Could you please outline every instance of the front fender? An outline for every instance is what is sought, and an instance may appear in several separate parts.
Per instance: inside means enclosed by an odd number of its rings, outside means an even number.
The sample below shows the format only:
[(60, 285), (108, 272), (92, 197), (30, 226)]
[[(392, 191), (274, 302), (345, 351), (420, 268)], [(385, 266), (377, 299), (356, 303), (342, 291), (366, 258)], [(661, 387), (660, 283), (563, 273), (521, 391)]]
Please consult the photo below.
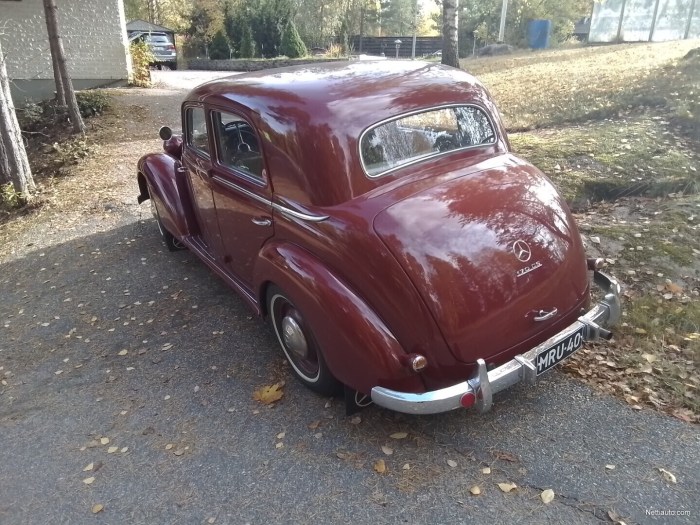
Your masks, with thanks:
[(364, 301), (360, 296), (310, 253), (295, 245), (281, 242), (270, 242), (261, 251), (255, 270), (255, 282), (260, 293), (261, 304), (265, 304), (266, 285), (273, 282), (284, 291), (302, 313), (311, 327), (320, 346), (329, 369), (339, 381), (360, 392), (369, 393), (372, 387), (380, 385), (412, 392), (424, 392), (425, 387), (421, 378), (406, 365), (406, 353), (383, 321)]
[(164, 227), (174, 236), (181, 239), (190, 233), (191, 212), (192, 208), (189, 192), (185, 175), (178, 160), (169, 155), (156, 153), (146, 155), (140, 159), (138, 165), (140, 194), (138, 198), (139, 203), (149, 198), (153, 198), (157, 208)]

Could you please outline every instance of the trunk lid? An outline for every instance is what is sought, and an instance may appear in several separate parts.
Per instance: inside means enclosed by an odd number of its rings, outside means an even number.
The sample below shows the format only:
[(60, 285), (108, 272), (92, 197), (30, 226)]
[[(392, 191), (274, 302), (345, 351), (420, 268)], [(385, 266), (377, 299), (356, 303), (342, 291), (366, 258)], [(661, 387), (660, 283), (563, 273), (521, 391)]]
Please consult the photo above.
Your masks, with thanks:
[[(489, 360), (519, 344), (542, 335), (550, 336), (553, 328), (582, 305), (588, 290), (588, 278), (581, 238), (568, 208), (548, 179), (532, 166), (511, 157), (506, 166), (463, 175), (428, 188), (424, 188), (379, 212), (374, 221), (375, 231), (402, 266), (430, 310), (455, 358), (463, 362), (474, 362), (479, 356)], [(557, 314), (546, 320), (538, 321), (534, 318), (557, 309)], [(407, 187), (395, 190), (406, 196)]]

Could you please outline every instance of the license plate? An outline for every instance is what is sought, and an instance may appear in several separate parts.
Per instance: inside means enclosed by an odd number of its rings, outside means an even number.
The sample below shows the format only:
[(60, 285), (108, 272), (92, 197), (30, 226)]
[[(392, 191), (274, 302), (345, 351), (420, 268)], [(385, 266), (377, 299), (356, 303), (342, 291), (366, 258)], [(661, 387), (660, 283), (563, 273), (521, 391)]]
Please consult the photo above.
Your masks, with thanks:
[(561, 361), (565, 359), (582, 347), (584, 340), (584, 332), (585, 328), (583, 326), (556, 344), (538, 353), (536, 360), (536, 375), (540, 375)]

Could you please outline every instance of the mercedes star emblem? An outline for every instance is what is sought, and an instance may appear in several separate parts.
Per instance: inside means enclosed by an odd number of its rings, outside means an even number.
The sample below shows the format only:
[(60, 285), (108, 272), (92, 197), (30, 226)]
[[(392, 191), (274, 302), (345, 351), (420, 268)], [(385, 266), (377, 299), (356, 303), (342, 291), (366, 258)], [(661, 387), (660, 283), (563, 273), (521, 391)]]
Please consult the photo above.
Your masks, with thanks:
[(517, 240), (513, 246), (513, 252), (515, 256), (518, 260), (522, 262), (526, 262), (530, 260), (531, 256), (531, 250), (529, 246), (525, 241), (521, 240)]

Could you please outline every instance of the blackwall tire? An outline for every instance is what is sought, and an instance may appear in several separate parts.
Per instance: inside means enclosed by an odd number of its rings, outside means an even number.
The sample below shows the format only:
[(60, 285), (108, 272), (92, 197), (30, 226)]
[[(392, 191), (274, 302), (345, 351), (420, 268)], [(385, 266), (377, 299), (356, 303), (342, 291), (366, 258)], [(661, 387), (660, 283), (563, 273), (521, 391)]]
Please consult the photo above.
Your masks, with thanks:
[(151, 210), (157, 225), (161, 237), (169, 251), (178, 251), (184, 249), (186, 247), (165, 228), (162, 222), (154, 199), (150, 197), (151, 193), (149, 187), (149, 197)]

